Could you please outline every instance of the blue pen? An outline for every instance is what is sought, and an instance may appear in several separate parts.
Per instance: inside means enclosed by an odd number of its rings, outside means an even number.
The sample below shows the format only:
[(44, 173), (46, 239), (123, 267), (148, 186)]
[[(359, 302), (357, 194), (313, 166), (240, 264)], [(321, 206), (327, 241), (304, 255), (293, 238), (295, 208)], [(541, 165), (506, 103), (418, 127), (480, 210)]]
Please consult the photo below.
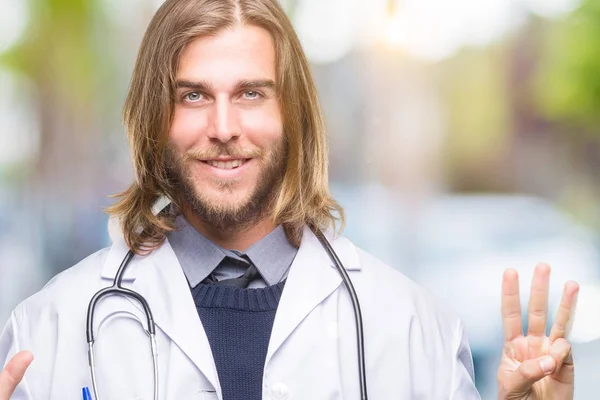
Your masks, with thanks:
[(82, 390), (82, 399), (85, 400), (92, 400), (91, 394), (89, 388), (87, 387), (83, 387)]

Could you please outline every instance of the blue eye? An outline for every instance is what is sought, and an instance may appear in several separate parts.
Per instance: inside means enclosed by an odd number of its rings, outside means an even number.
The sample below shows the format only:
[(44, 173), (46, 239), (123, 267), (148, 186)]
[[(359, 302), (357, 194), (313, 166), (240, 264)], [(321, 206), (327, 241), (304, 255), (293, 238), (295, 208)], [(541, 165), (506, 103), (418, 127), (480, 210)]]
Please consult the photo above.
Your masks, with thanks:
[(260, 95), (258, 92), (254, 91), (245, 91), (244, 94), (245, 98), (250, 99), (257, 99)]
[(189, 100), (190, 101), (197, 101), (201, 99), (201, 94), (198, 92), (192, 92), (185, 95), (185, 99)]

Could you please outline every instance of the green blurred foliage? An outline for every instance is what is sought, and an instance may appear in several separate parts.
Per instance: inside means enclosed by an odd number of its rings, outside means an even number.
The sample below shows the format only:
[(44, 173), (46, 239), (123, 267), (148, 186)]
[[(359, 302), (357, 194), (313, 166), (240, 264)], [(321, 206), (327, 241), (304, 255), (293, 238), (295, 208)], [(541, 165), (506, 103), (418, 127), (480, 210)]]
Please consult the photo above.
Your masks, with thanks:
[(470, 48), (464, 49), (454, 57), (438, 65), (437, 73), (445, 106), (445, 114), (448, 133), (444, 149), (445, 168), (446, 178), (453, 189), (460, 190), (465, 189), (483, 191), (506, 191), (505, 178), (497, 166), (503, 162), (506, 152), (510, 150), (511, 135), (513, 131), (509, 95), (510, 47), (503, 43), (482, 48)]
[(16, 46), (0, 56), (0, 64), (25, 75), (32, 80), (42, 96), (46, 96), (73, 106), (79, 111), (83, 111), (81, 107), (94, 97), (94, 72), (103, 68), (103, 60), (97, 49), (94, 36), (96, 29), (104, 22), (96, 0), (29, 0), (29, 17), (28, 28), (24, 37)]
[(442, 65), (442, 72), (445, 76), (442, 85), (445, 102), (447, 108), (446, 113), (448, 128), (453, 135), (447, 146), (453, 158), (458, 157), (479, 162), (483, 158), (487, 158), (492, 154), (498, 152), (499, 147), (505, 150), (510, 131), (510, 111), (507, 103), (508, 73), (506, 48), (499, 45), (480, 49), (466, 49), (459, 54)]
[(582, 0), (580, 7), (565, 18), (549, 25), (545, 33), (543, 50), (535, 86), (538, 105), (542, 114), (550, 120), (557, 121), (576, 128), (576, 132), (584, 132), (600, 136), (600, 0)]

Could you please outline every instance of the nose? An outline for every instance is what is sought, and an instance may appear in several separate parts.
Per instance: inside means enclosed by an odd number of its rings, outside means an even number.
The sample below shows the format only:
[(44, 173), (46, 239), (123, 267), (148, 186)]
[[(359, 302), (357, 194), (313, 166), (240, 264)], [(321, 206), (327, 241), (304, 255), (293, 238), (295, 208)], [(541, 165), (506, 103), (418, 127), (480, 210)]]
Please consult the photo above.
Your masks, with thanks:
[(240, 127), (239, 127), (237, 111), (228, 99), (217, 99), (212, 110), (212, 128), (209, 134), (210, 139), (224, 143), (226, 143), (240, 136)]

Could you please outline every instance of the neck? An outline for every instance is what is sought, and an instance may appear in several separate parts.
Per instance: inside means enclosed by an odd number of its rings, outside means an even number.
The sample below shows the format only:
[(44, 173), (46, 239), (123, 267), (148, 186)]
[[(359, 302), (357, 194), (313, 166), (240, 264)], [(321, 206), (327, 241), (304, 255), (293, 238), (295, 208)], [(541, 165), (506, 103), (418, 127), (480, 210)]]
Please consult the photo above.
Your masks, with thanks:
[(195, 229), (207, 238), (215, 243), (224, 249), (233, 250), (244, 251), (263, 238), (275, 229), (276, 225), (268, 218), (263, 218), (250, 226), (240, 229), (220, 230), (208, 224), (204, 221), (193, 211), (189, 205), (185, 204), (182, 211), (185, 218)]

